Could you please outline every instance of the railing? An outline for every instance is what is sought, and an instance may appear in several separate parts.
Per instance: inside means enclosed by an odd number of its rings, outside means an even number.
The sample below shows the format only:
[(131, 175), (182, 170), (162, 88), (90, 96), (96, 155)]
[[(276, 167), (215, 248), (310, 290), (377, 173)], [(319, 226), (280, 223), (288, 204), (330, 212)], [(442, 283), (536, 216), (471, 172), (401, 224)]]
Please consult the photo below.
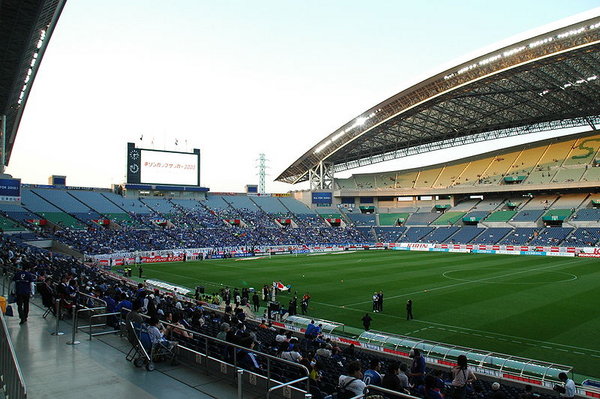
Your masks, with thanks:
[[(272, 392), (286, 387), (291, 398), (292, 392), (304, 399), (313, 397), (309, 393), (309, 370), (301, 364), (283, 359), (252, 349), (221, 340), (208, 335), (163, 321), (160, 322), (164, 325), (168, 325), (174, 329), (192, 334), (194, 340), (201, 346), (200, 338), (204, 340), (203, 351), (190, 348), (181, 343), (177, 346), (179, 360), (192, 364), (203, 364), (207, 373), (209, 369), (209, 361), (219, 366), (220, 372), (227, 374), (228, 369), (231, 368), (238, 387), (238, 399), (242, 398), (244, 381), (243, 377), (247, 376), (248, 384), (258, 387), (258, 380), (262, 380), (267, 399)], [(237, 350), (241, 350), (252, 353), (260, 359), (266, 360), (266, 369), (261, 369), (262, 373), (250, 370), (241, 366)], [(275, 364), (291, 369), (296, 369), (303, 375), (299, 378), (288, 382), (282, 382), (272, 377)], [(220, 345), (223, 349), (233, 348), (232, 359), (226, 360), (212, 356), (209, 346), (210, 343)], [(301, 389), (293, 385), (297, 384), (305, 382), (305, 389)], [(144, 318), (149, 319), (147, 315), (139, 314)]]
[(391, 396), (407, 399), (419, 399), (419, 398), (411, 395), (381, 387), (373, 385), (367, 385), (365, 392), (367, 393), (362, 393), (355, 396), (350, 399), (359, 399), (367, 397), (367, 396), (379, 393), (383, 393), (387, 395), (393, 395)]
[(11, 338), (9, 334), (4, 315), (0, 312), (1, 327), (0, 332), (0, 385), (6, 397), (12, 399), (25, 399), (27, 396), (27, 391), (22, 372), (21, 372)]

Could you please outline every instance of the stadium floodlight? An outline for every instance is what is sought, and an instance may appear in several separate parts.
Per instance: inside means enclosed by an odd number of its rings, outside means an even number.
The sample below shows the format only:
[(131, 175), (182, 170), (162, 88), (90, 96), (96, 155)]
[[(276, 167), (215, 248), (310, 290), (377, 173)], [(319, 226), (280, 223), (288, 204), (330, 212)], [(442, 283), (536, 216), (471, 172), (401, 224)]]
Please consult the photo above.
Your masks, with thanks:
[(364, 117), (358, 117), (355, 124), (358, 126), (362, 126), (366, 122), (368, 118)]
[(594, 75), (587, 78), (588, 81), (596, 80), (598, 78), (596, 77), (598, 76)]

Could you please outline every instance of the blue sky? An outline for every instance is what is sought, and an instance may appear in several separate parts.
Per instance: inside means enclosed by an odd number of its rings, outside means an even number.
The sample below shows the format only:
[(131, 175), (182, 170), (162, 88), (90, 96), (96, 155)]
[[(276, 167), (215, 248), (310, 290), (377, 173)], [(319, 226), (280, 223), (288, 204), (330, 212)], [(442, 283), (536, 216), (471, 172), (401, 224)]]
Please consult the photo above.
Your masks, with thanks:
[(517, 34), (599, 6), (599, 1), (408, 1), (288, 0), (267, 1), (179, 0), (169, 2), (149, 0), (69, 0), (49, 46), (32, 89), (7, 172), (30, 183), (45, 183), (49, 174), (67, 175), (69, 185), (105, 187), (124, 181), (126, 144), (144, 135), (143, 147), (175, 150), (202, 149), (201, 182), (213, 191), (240, 192), (245, 184), (258, 183), (256, 160), (263, 151), (269, 160), (268, 192), (284, 192), (302, 187), (271, 182), (283, 170), (318, 141), (371, 106), (405, 88), (406, 82), (465, 54)]

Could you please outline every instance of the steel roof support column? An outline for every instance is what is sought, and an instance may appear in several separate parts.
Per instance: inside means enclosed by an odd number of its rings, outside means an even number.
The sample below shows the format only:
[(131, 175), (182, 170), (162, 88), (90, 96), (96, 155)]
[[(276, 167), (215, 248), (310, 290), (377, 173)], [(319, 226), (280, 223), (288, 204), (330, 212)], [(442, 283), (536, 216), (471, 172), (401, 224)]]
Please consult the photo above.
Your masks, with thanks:
[(334, 169), (334, 163), (322, 161), (314, 167), (309, 170), (309, 176), (310, 186), (311, 190), (320, 190), (325, 189), (329, 190), (333, 189)]
[(6, 115), (0, 115), (0, 175), (4, 173), (5, 167), (6, 157), (5, 152), (6, 148), (5, 144), (6, 134)]

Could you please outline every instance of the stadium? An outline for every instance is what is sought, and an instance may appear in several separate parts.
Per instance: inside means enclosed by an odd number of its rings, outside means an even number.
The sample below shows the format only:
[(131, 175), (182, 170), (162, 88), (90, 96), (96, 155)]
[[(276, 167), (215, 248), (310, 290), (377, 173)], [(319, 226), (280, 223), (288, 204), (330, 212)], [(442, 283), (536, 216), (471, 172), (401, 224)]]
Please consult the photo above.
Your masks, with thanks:
[[(32, 184), (4, 172), (11, 159), (30, 92), (45, 53), (65, 7), (65, 1), (20, 0), (0, 3), (1, 40), (5, 45), (0, 88), (1, 139), (0, 212), (2, 278), (1, 391), (5, 398), (74, 397), (84, 392), (92, 397), (313, 398), (505, 398), (600, 397), (600, 371), (598, 261), (600, 250), (600, 14), (599, 8), (525, 34), (459, 62), (411, 85), (361, 113), (313, 145), (274, 179), (292, 185), (288, 193), (264, 193), (264, 185), (247, 185), (245, 193), (217, 192), (201, 185), (201, 150), (160, 150), (143, 143), (122, 141), (126, 179), (109, 188), (67, 185), (68, 176), (52, 175), (47, 184)], [(394, 162), (443, 151), (466, 155), (394, 169)], [(393, 384), (399, 365), (407, 366), (406, 385)], [(477, 380), (457, 382), (457, 370), (470, 370)], [(519, 139), (519, 144), (497, 146), (500, 139)], [(343, 389), (361, 379), (360, 392)], [(484, 149), (472, 154), (463, 149), (471, 144)], [(462, 355), (468, 357), (466, 368), (460, 369)]]

